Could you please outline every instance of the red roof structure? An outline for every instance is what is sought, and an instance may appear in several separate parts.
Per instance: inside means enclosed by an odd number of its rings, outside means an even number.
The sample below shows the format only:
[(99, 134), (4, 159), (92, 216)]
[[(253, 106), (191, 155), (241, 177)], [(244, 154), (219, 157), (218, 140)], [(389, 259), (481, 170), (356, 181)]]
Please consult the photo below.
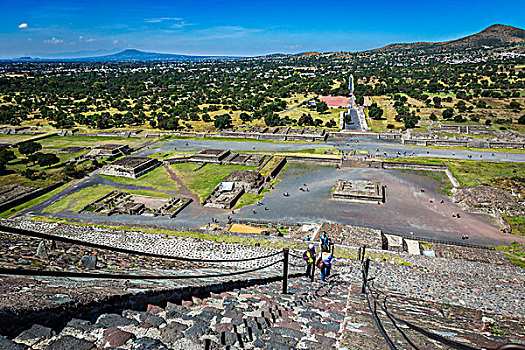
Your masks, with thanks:
[(320, 101), (322, 101), (326, 103), (329, 108), (346, 108), (350, 102), (352, 98), (341, 96), (324, 96), (320, 98)]

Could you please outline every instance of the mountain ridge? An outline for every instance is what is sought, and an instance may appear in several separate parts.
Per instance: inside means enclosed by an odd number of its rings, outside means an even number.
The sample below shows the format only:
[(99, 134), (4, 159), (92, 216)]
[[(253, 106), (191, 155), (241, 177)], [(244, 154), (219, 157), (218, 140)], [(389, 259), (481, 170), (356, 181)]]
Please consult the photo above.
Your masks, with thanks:
[(426, 42), (404, 43), (396, 43), (387, 45), (380, 48), (365, 51), (365, 52), (392, 51), (418, 49), (440, 49), (451, 50), (465, 48), (471, 48), (488, 46), (493, 48), (517, 45), (525, 45), (525, 30), (513, 26), (498, 24), (494, 24), (477, 33), (460, 38), (452, 40), (440, 42)]

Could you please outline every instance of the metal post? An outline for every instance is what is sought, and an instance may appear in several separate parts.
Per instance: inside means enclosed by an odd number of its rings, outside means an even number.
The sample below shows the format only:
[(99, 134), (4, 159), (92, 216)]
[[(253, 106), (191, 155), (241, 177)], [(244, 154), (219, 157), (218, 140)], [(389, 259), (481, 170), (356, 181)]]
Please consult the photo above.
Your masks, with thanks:
[(366, 293), (366, 289), (368, 277), (368, 273), (369, 267), (370, 259), (367, 258), (364, 265), (363, 278), (362, 293)]
[(362, 261), (365, 259), (366, 248), (366, 245), (363, 245), (362, 250), (361, 262)]
[(282, 293), (285, 294), (287, 294), (288, 281), (288, 272), (289, 254), (289, 250), (288, 248), (284, 248), (283, 251), (284, 258), (283, 259), (283, 289)]
[(361, 247), (359, 247), (358, 250), (358, 260), (361, 260)]
[(335, 246), (334, 244), (331, 244), (331, 252), (332, 256), (334, 256)]

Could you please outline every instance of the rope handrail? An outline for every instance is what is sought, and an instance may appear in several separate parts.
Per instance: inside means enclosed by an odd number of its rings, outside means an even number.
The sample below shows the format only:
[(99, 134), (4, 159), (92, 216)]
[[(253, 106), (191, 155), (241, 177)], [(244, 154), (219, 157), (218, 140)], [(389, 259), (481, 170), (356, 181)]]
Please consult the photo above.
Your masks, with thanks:
[(264, 259), (272, 257), (282, 253), (281, 251), (267, 255), (254, 257), (233, 259), (208, 259), (194, 258), (180, 257), (162, 254), (136, 251), (130, 249), (114, 247), (106, 245), (84, 241), (40, 232), (33, 231), (1, 225), (0, 226), (0, 232), (5, 232), (37, 238), (59, 241), (66, 243), (74, 244), (99, 249), (103, 249), (121, 253), (151, 257), (183, 261), (192, 262), (222, 263), (227, 262), (244, 262)]
[(264, 266), (240, 271), (224, 273), (200, 275), (180, 275), (176, 276), (170, 275), (132, 275), (122, 274), (100, 273), (81, 272), (61, 271), (34, 270), (18, 269), (0, 268), (0, 275), (36, 276), (57, 277), (89, 278), (112, 279), (125, 279), (130, 280), (134, 279), (139, 280), (176, 280), (198, 278), (222, 277), (233, 276), (258, 271), (275, 265), (283, 261), (281, 259)]

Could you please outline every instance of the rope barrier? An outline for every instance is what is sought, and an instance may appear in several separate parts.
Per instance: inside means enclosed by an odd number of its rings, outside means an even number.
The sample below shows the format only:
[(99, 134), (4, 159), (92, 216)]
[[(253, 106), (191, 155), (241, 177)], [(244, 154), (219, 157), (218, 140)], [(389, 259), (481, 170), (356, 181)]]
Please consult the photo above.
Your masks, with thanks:
[(254, 268), (235, 272), (201, 275), (181, 275), (177, 276), (169, 275), (127, 275), (121, 274), (99, 273), (81, 272), (59, 271), (33, 270), (12, 269), (4, 268), (0, 268), (0, 275), (36, 276), (57, 277), (91, 278), (108, 279), (124, 279), (131, 280), (129, 279), (146, 280), (179, 280), (183, 279), (219, 277), (233, 276), (258, 271), (275, 265), (283, 261), (281, 259), (261, 267)]
[[(431, 339), (435, 340), (452, 348), (459, 350), (480, 350), (479, 348), (473, 347), (444, 337), (438, 334), (429, 331), (397, 317), (388, 311), (386, 304), (387, 295), (385, 293), (384, 307), (379, 303), (383, 310), (394, 326), (413, 347), (417, 349), (417, 348), (408, 338), (405, 333), (400, 330), (395, 321), (401, 322), (411, 329), (418, 332)], [(374, 304), (378, 301), (373, 294), (373, 292), (368, 283), (364, 283), (365, 294), (367, 299), (369, 308), (375, 321), (376, 321), (377, 313), (373, 311), (370, 305), (369, 294), (374, 298)], [(383, 336), (389, 339), (388, 336), (381, 331), (382, 326), (376, 322), (376, 324)], [(363, 281), (367, 277), (362, 266), (361, 268), (363, 276)], [(377, 291), (378, 295), (382, 292)]]
[(278, 255), (282, 253), (281, 251), (264, 256), (245, 258), (241, 258), (233, 260), (219, 259), (210, 259), (190, 258), (173, 256), (162, 254), (136, 251), (128, 249), (109, 246), (75, 239), (59, 236), (33, 231), (0, 225), (0, 231), (27, 236), (35, 238), (45, 239), (59, 241), (66, 243), (76, 244), (92, 248), (109, 250), (121, 253), (136, 255), (140, 255), (150, 257), (168, 259), (191, 262), (224, 263), (222, 262), (243, 262), (264, 259)]

